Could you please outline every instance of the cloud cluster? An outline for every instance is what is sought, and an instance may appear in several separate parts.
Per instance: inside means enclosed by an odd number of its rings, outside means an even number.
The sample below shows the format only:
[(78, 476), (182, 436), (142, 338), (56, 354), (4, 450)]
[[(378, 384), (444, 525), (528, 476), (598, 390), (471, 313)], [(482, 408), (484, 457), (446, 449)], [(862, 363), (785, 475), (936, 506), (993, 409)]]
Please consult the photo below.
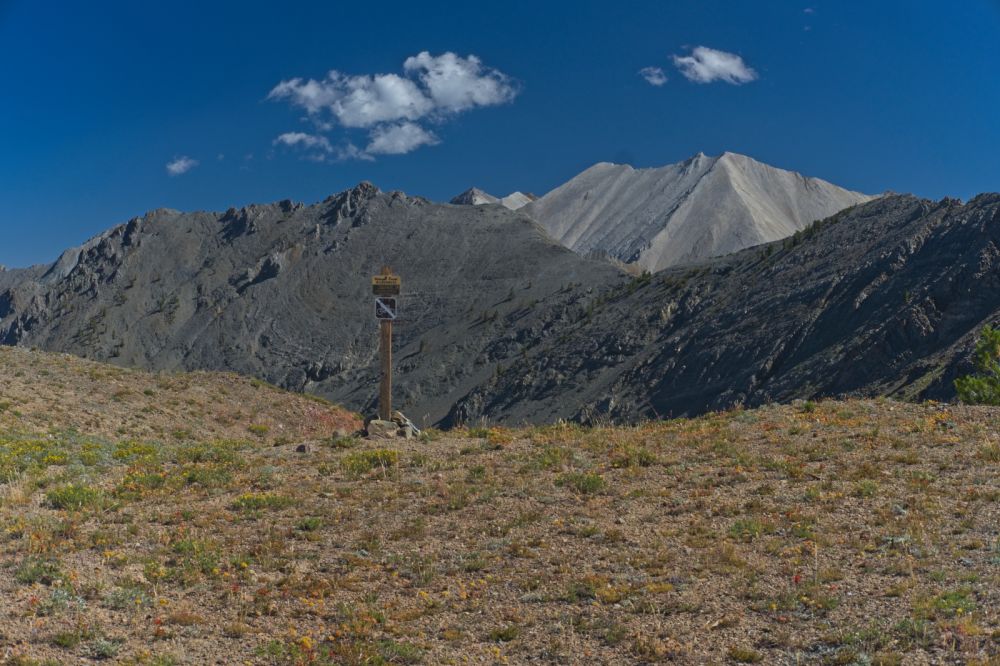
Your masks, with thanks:
[[(699, 83), (710, 83), (716, 81), (722, 81), (735, 85), (740, 85), (756, 80), (758, 76), (755, 70), (746, 65), (739, 55), (703, 46), (697, 46), (691, 50), (690, 54), (685, 56), (677, 55), (672, 56), (672, 62), (686, 79)], [(649, 84), (658, 87), (662, 86), (669, 80), (661, 67), (649, 66), (642, 69), (638, 72)]]
[(191, 170), (199, 164), (198, 160), (186, 156), (182, 156), (174, 159), (166, 164), (165, 166), (167, 173), (171, 176), (179, 176)]
[(722, 81), (736, 85), (747, 83), (756, 80), (758, 76), (755, 70), (747, 66), (739, 55), (702, 46), (694, 47), (689, 56), (672, 56), (673, 63), (685, 78), (698, 83), (710, 83), (716, 81)]
[(651, 66), (642, 68), (638, 73), (651, 85), (658, 87), (663, 85), (669, 80), (662, 68)]
[(476, 55), (461, 57), (450, 51), (436, 57), (425, 51), (404, 60), (402, 74), (347, 75), (333, 69), (322, 80), (295, 78), (282, 81), (269, 92), (268, 99), (285, 101), (304, 110), (319, 131), (329, 131), (338, 125), (349, 130), (367, 130), (367, 146), (361, 149), (348, 142), (345, 147), (335, 148), (325, 136), (293, 132), (278, 136), (276, 143), (310, 149), (319, 154), (341, 159), (370, 157), (374, 155), (407, 153), (422, 146), (440, 143), (438, 137), (420, 123), (443, 123), (463, 111), (508, 103), (516, 97), (518, 90), (508, 76), (497, 70), (485, 67)]

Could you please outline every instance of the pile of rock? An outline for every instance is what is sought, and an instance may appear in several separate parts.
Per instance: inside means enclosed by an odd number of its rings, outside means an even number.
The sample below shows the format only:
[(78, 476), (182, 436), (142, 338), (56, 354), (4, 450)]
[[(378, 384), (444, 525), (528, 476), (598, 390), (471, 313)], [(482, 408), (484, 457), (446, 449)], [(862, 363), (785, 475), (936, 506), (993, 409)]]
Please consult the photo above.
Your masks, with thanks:
[(382, 439), (399, 437), (410, 439), (420, 434), (420, 429), (415, 426), (405, 415), (398, 411), (394, 411), (391, 416), (391, 420), (384, 420), (376, 418), (367, 421), (365, 427), (366, 435), (370, 438), (378, 438)]

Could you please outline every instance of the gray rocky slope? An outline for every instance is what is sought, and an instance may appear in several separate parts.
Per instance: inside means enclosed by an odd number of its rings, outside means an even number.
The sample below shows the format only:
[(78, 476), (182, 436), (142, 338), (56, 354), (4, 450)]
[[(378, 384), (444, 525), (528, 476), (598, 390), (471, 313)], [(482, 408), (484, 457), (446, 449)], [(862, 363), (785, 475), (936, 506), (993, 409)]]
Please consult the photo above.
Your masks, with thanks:
[(255, 376), (290, 389), (310, 391), (368, 413), (377, 393), (377, 331), (369, 278), (387, 262), (403, 277), (402, 318), (395, 326), (396, 401), (417, 423), (439, 421), (458, 398), (493, 376), (499, 364), (509, 364), (527, 342), (547, 338), (563, 326), (569, 310), (589, 295), (624, 280), (619, 271), (603, 263), (583, 260), (549, 238), (530, 218), (497, 206), (476, 207), (440, 205), (396, 192), (383, 193), (366, 183), (310, 207), (287, 201), (210, 214), (157, 210), (113, 229), (62, 256), (49, 267), (0, 276), (0, 342), (66, 352), (123, 365), (155, 369), (227, 369)]
[(557, 418), (629, 421), (794, 398), (846, 394), (951, 398), (951, 381), (963, 368), (980, 325), (1000, 318), (1000, 195), (983, 195), (965, 205), (893, 195), (848, 209), (783, 241), (633, 279), (606, 263), (584, 259), (551, 240), (529, 216), (500, 207), (441, 205), (363, 184), (313, 206), (284, 202), (217, 213), (153, 212), (108, 231), (46, 267), (0, 273), (0, 342), (67, 352), (125, 365), (157, 369), (225, 369), (254, 375), (290, 389), (311, 391), (370, 414), (376, 392), (378, 364), (369, 277), (387, 262), (403, 276), (402, 319), (396, 326), (396, 403), (417, 422), (546, 422)]
[(953, 378), (970, 370), (968, 356), (981, 325), (1000, 320), (1000, 194), (981, 195), (965, 205), (951, 199), (936, 203), (907, 196), (890, 196), (849, 209), (788, 239), (726, 257), (641, 278), (597, 297), (577, 311), (577, 322), (555, 339), (540, 340), (512, 365), (457, 403), (446, 424), (500, 416), (515, 422), (556, 419), (631, 421), (800, 398), (842, 395), (886, 395), (907, 398), (953, 398)]
[(825, 181), (778, 169), (741, 155), (727, 152), (716, 158), (701, 153), (683, 162), (653, 169), (636, 169), (627, 165), (599, 163), (523, 208), (554, 237), (578, 253), (605, 255), (653, 272), (672, 266), (727, 254), (762, 243), (783, 239), (813, 222), (874, 197), (840, 188)]

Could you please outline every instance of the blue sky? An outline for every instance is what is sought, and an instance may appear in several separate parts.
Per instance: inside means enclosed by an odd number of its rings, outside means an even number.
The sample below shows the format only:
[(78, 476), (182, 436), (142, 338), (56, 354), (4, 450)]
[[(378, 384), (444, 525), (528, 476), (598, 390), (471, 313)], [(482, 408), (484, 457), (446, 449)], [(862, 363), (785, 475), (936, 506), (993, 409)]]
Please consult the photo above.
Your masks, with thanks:
[[(1000, 3), (994, 0), (776, 1), (709, 0), (629, 2), (254, 2), (48, 2), (0, 0), (0, 265), (17, 266), (52, 260), (63, 249), (152, 208), (211, 209), (290, 198), (311, 203), (363, 180), (444, 201), (473, 184), (501, 196), (516, 189), (542, 194), (598, 160), (657, 167), (695, 154), (733, 151), (858, 190), (911, 192), (933, 198), (1000, 190)], [(396, 87), (375, 106), (349, 104), (387, 81)], [(715, 52), (738, 60), (695, 59)], [(168, 163), (191, 168), (171, 176)]]

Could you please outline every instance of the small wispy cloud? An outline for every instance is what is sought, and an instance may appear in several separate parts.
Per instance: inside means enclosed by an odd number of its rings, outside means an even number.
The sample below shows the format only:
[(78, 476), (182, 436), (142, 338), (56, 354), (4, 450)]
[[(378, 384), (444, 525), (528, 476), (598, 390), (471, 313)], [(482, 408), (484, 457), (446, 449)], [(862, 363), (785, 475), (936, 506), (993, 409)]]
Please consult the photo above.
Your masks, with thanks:
[(806, 7), (808, 8), (803, 9), (803, 13), (808, 14), (815, 14), (815, 9), (811, 7)]
[(735, 85), (739, 85), (754, 81), (758, 78), (757, 72), (746, 64), (739, 55), (702, 46), (693, 48), (689, 56), (672, 56), (673, 63), (686, 79), (699, 83), (710, 83), (716, 81), (722, 81)]
[(365, 149), (336, 149), (325, 136), (291, 132), (281, 135), (274, 142), (320, 149), (328, 153), (341, 155), (345, 159), (375, 155), (402, 154), (423, 146), (439, 144), (441, 140), (421, 123), (441, 124), (468, 110), (510, 103), (517, 95), (519, 89), (505, 73), (486, 67), (475, 54), (463, 57), (451, 52), (435, 56), (425, 51), (404, 60), (402, 74), (347, 75), (333, 69), (321, 80), (296, 78), (281, 81), (269, 92), (268, 99), (285, 101), (304, 110), (317, 132), (331, 132), (337, 125), (348, 130), (359, 129), (368, 130), (369, 144)]
[(326, 137), (299, 132), (288, 132), (278, 136), (272, 143), (276, 145), (280, 144), (291, 147), (299, 146), (305, 148), (316, 148), (329, 153), (332, 149), (329, 141)]
[(662, 68), (653, 66), (641, 68), (638, 73), (651, 85), (658, 87), (664, 85), (669, 80)]
[(185, 156), (180, 156), (167, 163), (165, 167), (167, 172), (171, 176), (178, 176), (184, 174), (199, 165), (198, 160)]

